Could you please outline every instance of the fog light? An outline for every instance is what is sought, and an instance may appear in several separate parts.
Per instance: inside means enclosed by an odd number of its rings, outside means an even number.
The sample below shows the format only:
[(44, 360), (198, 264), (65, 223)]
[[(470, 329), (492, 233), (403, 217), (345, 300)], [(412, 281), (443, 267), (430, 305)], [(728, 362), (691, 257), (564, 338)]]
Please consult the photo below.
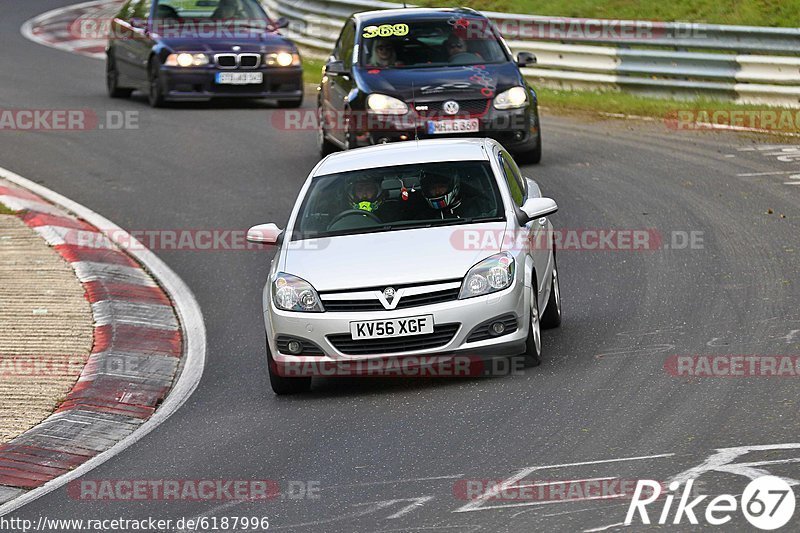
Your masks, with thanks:
[(514, 137), (516, 141), (522, 140), (524, 136), (524, 132), (522, 131), (517, 131), (514, 133)]
[(292, 340), (288, 342), (287, 347), (288, 350), (291, 354), (296, 355), (301, 353), (303, 348), (301, 343), (296, 340)]
[(506, 327), (504, 323), (498, 321), (491, 324), (490, 329), (490, 333), (495, 336), (497, 336), (502, 335), (505, 331)]

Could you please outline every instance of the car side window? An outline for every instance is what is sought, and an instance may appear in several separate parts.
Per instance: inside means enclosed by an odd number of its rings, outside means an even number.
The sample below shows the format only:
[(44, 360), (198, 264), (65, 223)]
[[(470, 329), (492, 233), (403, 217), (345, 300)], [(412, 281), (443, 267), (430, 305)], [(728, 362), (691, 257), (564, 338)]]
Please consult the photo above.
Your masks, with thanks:
[(341, 34), (339, 56), (346, 68), (351, 68), (353, 61), (353, 53), (355, 41), (355, 28), (352, 21), (348, 21), (345, 26)]
[(499, 154), (499, 161), (504, 173), (508, 186), (509, 190), (514, 201), (518, 206), (522, 206), (525, 198), (525, 185), (519, 169), (509, 154), (502, 150)]

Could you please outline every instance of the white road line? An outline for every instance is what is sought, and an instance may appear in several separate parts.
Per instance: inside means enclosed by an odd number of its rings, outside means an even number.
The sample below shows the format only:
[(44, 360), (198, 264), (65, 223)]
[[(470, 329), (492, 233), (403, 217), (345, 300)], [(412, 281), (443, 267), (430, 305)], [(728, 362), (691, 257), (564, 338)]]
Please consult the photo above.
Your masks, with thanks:
[(543, 465), (526, 468), (497, 485), (474, 500), (452, 512), (468, 512), (478, 510), (484, 502), (498, 494), (510, 486), (523, 479), (535, 471), (575, 466), (580, 466), (649, 459), (662, 458), (674, 456), (674, 453), (662, 454), (624, 458), (580, 462), (551, 465)]
[(71, 52), (67, 47), (52, 43), (33, 33), (33, 23), (44, 19), (56, 17), (64, 13), (74, 10), (94, 6), (99, 6), (110, 2), (106, 0), (95, 0), (88, 2), (67, 6), (43, 13), (32, 18), (24, 23), (20, 29), (21, 34), (26, 38), (36, 43), (52, 48), (61, 50), (67, 52)]
[(591, 533), (603, 531), (610, 529), (614, 527), (624, 526), (624, 522), (620, 522), (620, 523), (611, 524), (609, 525), (597, 528), (583, 530), (583, 533)]
[(777, 175), (792, 174), (800, 172), (800, 170), (796, 170), (784, 171), (762, 172), (754, 173), (742, 173), (736, 175), (739, 177), (751, 177), (758, 176)]
[(600, 478), (591, 478), (570, 480), (566, 480), (554, 481), (543, 483), (538, 483), (527, 485), (515, 485), (514, 488), (528, 488), (548, 486), (582, 482), (589, 481), (600, 481), (616, 479), (616, 477), (602, 477)]
[(0, 167), (0, 176), (64, 208), (90, 223), (106, 235), (112, 235), (114, 240), (123, 248), (135, 243), (127, 252), (134, 257), (158, 280), (173, 302), (183, 330), (184, 347), (183, 368), (168, 396), (152, 416), (132, 433), (108, 450), (96, 456), (68, 473), (50, 481), (38, 488), (30, 491), (0, 507), (0, 517), (39, 498), (96, 468), (140, 440), (173, 415), (188, 399), (197, 387), (203, 372), (206, 354), (206, 330), (201, 310), (191, 290), (178, 275), (151, 251), (142, 246), (127, 232), (101, 215), (80, 204), (65, 197), (60, 194), (8, 170)]
[(507, 508), (526, 507), (548, 505), (555, 504), (574, 503), (599, 500), (608, 500), (630, 496), (627, 494), (614, 494), (616, 495), (598, 496), (592, 496), (580, 498), (575, 498), (556, 500), (537, 501), (527, 502), (519, 502), (515, 503), (486, 506), (482, 506), (470, 511), (478, 511), (502, 509)]

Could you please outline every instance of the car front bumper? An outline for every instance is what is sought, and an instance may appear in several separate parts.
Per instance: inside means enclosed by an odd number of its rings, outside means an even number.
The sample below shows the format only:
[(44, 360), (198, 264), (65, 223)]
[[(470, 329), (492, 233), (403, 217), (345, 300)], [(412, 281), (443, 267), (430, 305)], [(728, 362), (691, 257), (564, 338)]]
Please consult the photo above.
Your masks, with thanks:
[[(277, 363), (290, 363), (298, 361), (323, 362), (352, 361), (413, 356), (473, 356), (481, 358), (519, 355), (524, 351), (529, 326), (528, 317), (531, 290), (516, 278), (512, 287), (490, 295), (398, 310), (373, 312), (334, 312), (312, 313), (287, 312), (274, 308), (268, 284), (263, 295), (265, 325), (270, 352)], [(402, 318), (433, 314), (434, 328), (447, 327), (455, 330), (450, 338), (436, 346), (419, 349), (406, 349), (394, 347), (388, 352), (381, 348), (381, 342), (351, 340), (349, 323), (358, 321)], [(501, 335), (480, 340), (467, 340), (479, 329), (502, 317), (509, 324), (514, 324), (515, 329)], [(322, 353), (291, 355), (285, 350), (286, 337), (312, 344)], [(364, 352), (364, 345), (354, 344), (373, 342), (374, 351)], [(350, 348), (358, 345), (360, 354), (354, 355)], [(404, 337), (410, 341), (419, 341), (422, 336)], [(283, 340), (283, 351), (277, 342)]]
[[(166, 99), (173, 101), (180, 101), (203, 100), (216, 97), (235, 98), (266, 98), (288, 100), (303, 98), (302, 67), (275, 67), (241, 70), (220, 70), (216, 68), (191, 68), (169, 67), (161, 66), (161, 81)], [(217, 72), (263, 72), (263, 83), (246, 85), (220, 84), (215, 81)]]
[[(488, 111), (480, 116), (454, 116), (420, 117), (414, 111), (400, 117), (378, 116), (365, 112), (359, 113), (353, 123), (352, 146), (359, 147), (413, 139), (415, 138), (424, 139), (458, 137), (493, 138), (510, 150), (526, 148), (535, 143), (539, 135), (539, 121), (538, 112), (535, 106), (509, 110), (498, 110), (490, 105)], [(442, 133), (430, 133), (428, 122), (434, 120), (451, 120), (454, 119), (477, 119), (480, 131), (472, 132)]]

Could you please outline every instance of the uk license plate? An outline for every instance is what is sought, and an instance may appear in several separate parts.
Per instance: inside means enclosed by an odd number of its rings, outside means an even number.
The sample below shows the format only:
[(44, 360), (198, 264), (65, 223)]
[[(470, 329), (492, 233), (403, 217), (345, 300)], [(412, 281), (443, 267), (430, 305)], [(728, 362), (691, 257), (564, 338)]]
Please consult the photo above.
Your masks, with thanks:
[(216, 83), (219, 84), (243, 85), (250, 84), (261, 84), (263, 81), (263, 73), (259, 72), (218, 72), (216, 75)]
[(427, 134), (448, 134), (470, 132), (479, 132), (479, 119), (452, 119), (450, 120), (432, 120), (427, 122)]
[(423, 316), (408, 317), (395, 319), (362, 321), (350, 322), (350, 327), (351, 335), (354, 340), (400, 337), (434, 333), (434, 324), (433, 315), (421, 315)]

